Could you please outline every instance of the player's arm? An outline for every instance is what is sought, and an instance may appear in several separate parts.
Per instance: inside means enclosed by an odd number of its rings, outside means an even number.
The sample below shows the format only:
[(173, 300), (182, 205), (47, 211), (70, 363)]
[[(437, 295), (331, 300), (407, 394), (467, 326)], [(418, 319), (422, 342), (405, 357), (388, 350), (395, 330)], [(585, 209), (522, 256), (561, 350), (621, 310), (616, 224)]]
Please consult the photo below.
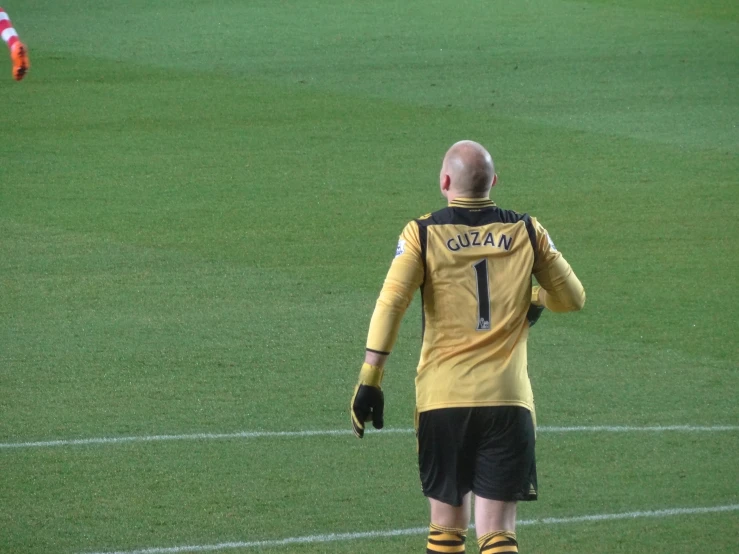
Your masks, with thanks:
[(533, 273), (540, 285), (532, 290), (532, 304), (542, 306), (554, 312), (564, 312), (577, 311), (583, 308), (586, 298), (584, 288), (569, 264), (556, 249), (547, 232), (536, 220), (532, 218), (536, 232), (537, 246), (537, 260)]
[(401, 322), (415, 292), (423, 280), (423, 267), (418, 227), (415, 222), (410, 222), (406, 227), (400, 237), (395, 258), (392, 263), (385, 280), (371, 319), (366, 348), (365, 360), (360, 372), (359, 381), (355, 388), (351, 403), (351, 414), (353, 430), (359, 438), (363, 438), (365, 421), (372, 421), (375, 428), (383, 428), (384, 397), (380, 386), (384, 373), (384, 364), (396, 341)]
[[(416, 291), (423, 281), (424, 273), (418, 227), (417, 223), (413, 221), (406, 226), (400, 237), (395, 257), (387, 274), (373, 313), (370, 324), (366, 346), (368, 355), (375, 353), (386, 356), (390, 354), (396, 341), (402, 319)], [(375, 361), (381, 360), (370, 356)]]

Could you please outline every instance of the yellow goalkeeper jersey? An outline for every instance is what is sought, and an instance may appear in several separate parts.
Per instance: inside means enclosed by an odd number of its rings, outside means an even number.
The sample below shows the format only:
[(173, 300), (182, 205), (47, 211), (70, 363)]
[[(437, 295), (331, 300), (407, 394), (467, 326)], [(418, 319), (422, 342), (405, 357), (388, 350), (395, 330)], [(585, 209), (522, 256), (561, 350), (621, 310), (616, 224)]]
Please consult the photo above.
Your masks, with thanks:
[[(416, 380), (416, 399), (418, 412), (447, 407), (518, 405), (533, 410), (533, 396), (527, 370), (527, 339), (529, 326), (525, 317), (531, 301), (532, 274), (536, 276), (543, 288), (555, 298), (566, 288), (566, 294), (580, 296), (573, 301), (581, 306), (584, 301), (584, 291), (568, 264), (556, 250), (545, 229), (533, 217), (500, 208), (488, 199), (457, 199), (443, 209), (410, 222), (400, 236), (395, 256), (373, 314), (366, 349), (388, 354), (394, 345), (402, 317), (416, 290), (420, 287), (423, 304), (423, 339)], [(556, 311), (567, 311), (568, 302), (564, 299), (564, 307)]]

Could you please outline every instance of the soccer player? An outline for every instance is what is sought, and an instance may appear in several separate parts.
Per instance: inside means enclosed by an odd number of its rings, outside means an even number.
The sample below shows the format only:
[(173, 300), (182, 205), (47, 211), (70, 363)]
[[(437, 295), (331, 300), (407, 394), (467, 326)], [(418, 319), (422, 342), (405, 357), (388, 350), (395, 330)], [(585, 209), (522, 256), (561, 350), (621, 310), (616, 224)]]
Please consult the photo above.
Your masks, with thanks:
[(0, 36), (6, 43), (10, 51), (12, 63), (12, 72), (13, 78), (17, 81), (22, 80), (30, 66), (27, 48), (19, 39), (17, 32), (13, 27), (8, 14), (0, 6)]
[[(497, 179), (491, 155), (477, 142), (464, 141), (454, 144), (445, 155), (440, 174), (441, 194), (448, 200), (448, 207), (409, 222), (402, 231), (393, 260), (371, 319), (364, 362), (350, 406), (354, 433), (362, 439), (367, 420), (379, 429), (383, 426), (384, 397), (380, 387), (386, 361), (396, 340), (400, 323), (416, 289), (420, 288), (423, 302), (423, 339), (416, 379), (418, 458), (423, 492), (430, 502), (430, 526), (426, 553), (463, 553), (473, 503), (478, 544), (482, 554), (506, 554), (519, 552), (515, 530), (517, 502), (537, 499), (534, 399), (527, 371), (528, 310), (532, 304), (558, 313), (582, 309), (586, 298), (583, 287), (542, 226), (533, 217), (497, 207), (488, 196)], [(532, 287), (532, 274), (541, 286)]]

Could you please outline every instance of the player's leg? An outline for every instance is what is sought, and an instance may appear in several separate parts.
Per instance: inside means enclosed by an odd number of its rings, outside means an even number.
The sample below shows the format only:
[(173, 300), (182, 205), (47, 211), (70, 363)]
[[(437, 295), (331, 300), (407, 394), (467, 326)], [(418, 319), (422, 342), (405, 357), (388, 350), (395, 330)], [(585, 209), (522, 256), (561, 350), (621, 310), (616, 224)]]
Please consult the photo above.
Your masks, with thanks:
[(429, 499), (431, 521), (426, 550), (427, 554), (460, 554), (465, 552), (465, 544), (471, 509), (471, 481), (474, 458), (474, 452), (467, 452), (466, 429), (469, 423), (470, 409), (462, 408), (450, 408), (419, 413), (418, 426), (418, 439), (419, 467), (423, 491)]
[(6, 43), (10, 51), (12, 63), (13, 63), (12, 73), (15, 80), (20, 81), (25, 75), (30, 67), (30, 63), (26, 46), (20, 41), (17, 33), (13, 27), (9, 17), (2, 7), (0, 9), (0, 36)]
[(431, 521), (427, 544), (427, 553), (464, 553), (467, 530), (469, 525), (471, 508), (471, 500), (472, 494), (468, 493), (463, 497), (462, 506), (455, 506), (430, 498), (430, 517)]
[(508, 502), (493, 500), (475, 496), (475, 525), (481, 554), (489, 554), (518, 553), (518, 545), (515, 532), (517, 502), (513, 501)]
[(429, 497), (430, 509), (430, 517), (432, 522), (442, 526), (453, 527), (467, 526), (470, 520), (472, 499), (473, 496), (471, 492), (463, 497), (462, 506), (454, 506)]
[(481, 554), (510, 554), (519, 552), (515, 529), (517, 501), (537, 500), (537, 488), (535, 454), (535, 431), (531, 412), (523, 408), (511, 406), (496, 406), (476, 409), (476, 421), (482, 428), (478, 446), (475, 474), (472, 489), (475, 495), (475, 515), (476, 531)]

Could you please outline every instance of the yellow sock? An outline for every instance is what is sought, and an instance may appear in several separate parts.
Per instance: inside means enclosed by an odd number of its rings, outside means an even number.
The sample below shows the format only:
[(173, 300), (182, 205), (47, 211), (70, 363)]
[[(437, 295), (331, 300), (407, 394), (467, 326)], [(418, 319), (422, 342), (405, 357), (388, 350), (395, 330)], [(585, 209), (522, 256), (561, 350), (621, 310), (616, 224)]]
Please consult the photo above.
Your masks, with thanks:
[(478, 538), (478, 543), (481, 554), (504, 554), (519, 553), (515, 532), (503, 531), (493, 531)]
[(428, 537), (426, 554), (433, 554), (441, 553), (448, 554), (463, 554), (465, 551), (465, 543), (467, 530), (440, 526), (435, 524), (431, 524)]

